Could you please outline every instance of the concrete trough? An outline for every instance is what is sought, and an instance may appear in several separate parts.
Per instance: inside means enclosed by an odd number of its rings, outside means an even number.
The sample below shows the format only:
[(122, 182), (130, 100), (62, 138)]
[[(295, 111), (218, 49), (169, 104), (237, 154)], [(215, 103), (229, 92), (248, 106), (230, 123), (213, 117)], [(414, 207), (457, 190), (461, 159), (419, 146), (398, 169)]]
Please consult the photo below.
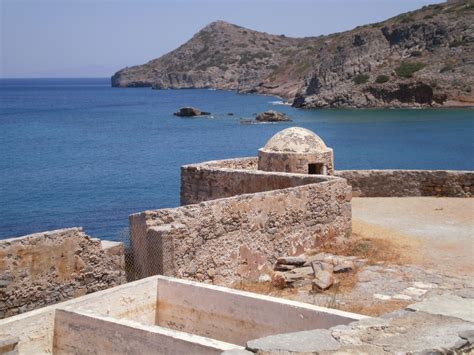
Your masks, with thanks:
[(0, 339), (15, 336), (19, 338), (18, 348), (20, 353), (89, 353), (93, 352), (108, 353), (150, 353), (173, 354), (194, 353), (218, 354), (228, 349), (242, 349), (247, 341), (269, 335), (336, 326), (365, 318), (365, 316), (287, 300), (200, 283), (160, 276), (148, 278), (82, 297), (53, 306), (27, 313), (0, 321)]

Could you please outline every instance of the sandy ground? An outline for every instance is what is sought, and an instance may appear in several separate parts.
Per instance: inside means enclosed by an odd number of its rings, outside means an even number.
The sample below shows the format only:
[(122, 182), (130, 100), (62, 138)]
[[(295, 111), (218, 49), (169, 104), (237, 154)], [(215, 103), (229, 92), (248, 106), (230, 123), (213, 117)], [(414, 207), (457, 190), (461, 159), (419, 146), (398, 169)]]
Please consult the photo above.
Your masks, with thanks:
[(353, 231), (362, 237), (387, 239), (402, 250), (402, 256), (406, 262), (425, 267), (445, 273), (460, 276), (474, 276), (474, 199), (462, 198), (410, 197), (404, 198), (356, 198), (352, 199), (353, 215)]

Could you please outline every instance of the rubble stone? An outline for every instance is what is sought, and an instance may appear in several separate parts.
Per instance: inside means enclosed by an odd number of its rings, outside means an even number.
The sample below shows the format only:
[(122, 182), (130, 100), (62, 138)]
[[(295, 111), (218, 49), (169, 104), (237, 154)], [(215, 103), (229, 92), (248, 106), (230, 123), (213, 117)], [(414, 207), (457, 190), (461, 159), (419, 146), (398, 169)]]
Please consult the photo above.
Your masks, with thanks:
[(282, 264), (287, 265), (291, 265), (298, 266), (303, 265), (306, 261), (305, 257), (301, 255), (299, 256), (289, 256), (279, 257), (276, 264), (278, 265)]
[(312, 285), (313, 291), (327, 290), (328, 289), (333, 285), (335, 280), (333, 276), (330, 272), (324, 270), (319, 272), (318, 273), (313, 281)]

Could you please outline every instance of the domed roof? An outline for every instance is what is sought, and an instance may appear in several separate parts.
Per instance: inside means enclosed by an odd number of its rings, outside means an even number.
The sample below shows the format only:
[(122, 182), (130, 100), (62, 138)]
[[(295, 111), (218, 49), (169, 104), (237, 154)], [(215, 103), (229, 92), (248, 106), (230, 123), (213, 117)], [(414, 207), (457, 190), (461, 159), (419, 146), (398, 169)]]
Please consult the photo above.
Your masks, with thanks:
[(303, 154), (327, 151), (328, 149), (323, 140), (317, 135), (308, 129), (297, 127), (292, 127), (281, 131), (272, 137), (261, 150), (268, 152), (294, 153)]

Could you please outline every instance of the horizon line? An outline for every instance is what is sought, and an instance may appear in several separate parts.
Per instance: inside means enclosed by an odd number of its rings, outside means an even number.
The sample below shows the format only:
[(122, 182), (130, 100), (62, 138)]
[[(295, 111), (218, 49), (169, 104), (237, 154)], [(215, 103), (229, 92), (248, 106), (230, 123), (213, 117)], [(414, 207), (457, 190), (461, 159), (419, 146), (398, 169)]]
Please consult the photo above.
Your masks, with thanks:
[(87, 77), (0, 77), (0, 80), (33, 80), (38, 79), (36, 80), (47, 79), (59, 79), (57, 80), (64, 79), (108, 79), (112, 78), (110, 76), (98, 77), (89, 77), (85, 76)]

